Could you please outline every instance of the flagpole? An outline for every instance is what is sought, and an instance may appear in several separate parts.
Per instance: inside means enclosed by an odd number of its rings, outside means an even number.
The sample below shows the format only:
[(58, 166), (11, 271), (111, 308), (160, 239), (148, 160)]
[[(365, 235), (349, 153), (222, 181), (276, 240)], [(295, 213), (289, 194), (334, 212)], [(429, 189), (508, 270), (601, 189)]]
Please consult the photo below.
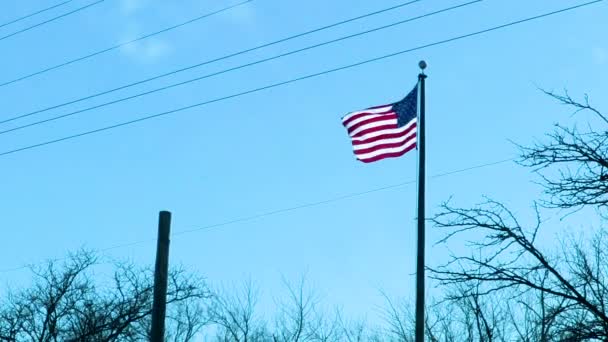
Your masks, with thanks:
[(425, 312), (425, 80), (427, 76), (423, 73), (427, 65), (425, 61), (420, 61), (419, 64), (421, 71), (418, 77), (419, 82), (420, 96), (417, 127), (418, 166), (418, 193), (417, 238), (417, 260), (416, 283), (416, 306), (415, 339), (416, 342), (424, 342)]

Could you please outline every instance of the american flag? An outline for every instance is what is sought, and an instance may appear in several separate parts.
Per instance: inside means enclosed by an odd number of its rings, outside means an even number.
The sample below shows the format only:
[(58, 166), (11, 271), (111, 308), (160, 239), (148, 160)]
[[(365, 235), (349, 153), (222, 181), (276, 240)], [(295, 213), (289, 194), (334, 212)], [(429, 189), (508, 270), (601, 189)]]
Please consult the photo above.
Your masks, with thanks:
[(350, 113), (342, 118), (342, 122), (347, 130), (352, 142), (355, 155), (359, 161), (368, 163), (387, 158), (399, 157), (416, 147), (417, 135), (417, 111), (418, 85), (405, 98), (398, 102), (387, 105), (374, 107)]

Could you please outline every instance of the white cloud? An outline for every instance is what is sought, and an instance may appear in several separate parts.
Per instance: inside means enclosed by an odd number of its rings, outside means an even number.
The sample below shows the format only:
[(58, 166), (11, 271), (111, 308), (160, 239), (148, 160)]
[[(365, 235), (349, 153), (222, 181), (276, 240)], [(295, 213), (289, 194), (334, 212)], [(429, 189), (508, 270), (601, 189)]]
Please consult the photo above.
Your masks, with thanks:
[(121, 50), (129, 57), (138, 62), (151, 63), (167, 56), (172, 53), (172, 46), (167, 42), (160, 39), (148, 39), (138, 42), (126, 45)]
[[(134, 61), (140, 63), (153, 63), (169, 55), (173, 51), (171, 44), (159, 36), (156, 36), (125, 45), (120, 50), (125, 56)], [(125, 42), (131, 41), (142, 36), (144, 31), (139, 23), (136, 14), (132, 12), (141, 8), (147, 0), (122, 0), (125, 22), (125, 27), (123, 37), (124, 38), (118, 41)], [(131, 13), (126, 12), (131, 11)]]
[(148, 0), (122, 0), (121, 3), (121, 9), (123, 13), (123, 14), (128, 15), (133, 13), (144, 7), (144, 6), (147, 1)]
[(245, 4), (245, 5), (234, 8), (225, 13), (227, 18), (232, 22), (238, 24), (246, 26), (253, 26), (256, 21), (256, 13), (254, 7), (249, 4)]

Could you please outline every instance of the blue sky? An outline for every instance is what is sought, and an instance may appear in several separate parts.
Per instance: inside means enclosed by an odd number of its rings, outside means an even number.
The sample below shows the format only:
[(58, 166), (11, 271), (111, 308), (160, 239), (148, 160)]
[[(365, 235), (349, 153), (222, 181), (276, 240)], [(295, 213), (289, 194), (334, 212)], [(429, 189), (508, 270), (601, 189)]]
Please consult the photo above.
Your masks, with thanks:
[[(605, 21), (607, 5), (603, 3), (476, 37), (429, 48), (382, 61), (121, 128), (0, 158), (3, 229), (0, 270), (58, 257), (81, 247), (100, 249), (143, 240), (148, 242), (105, 252), (106, 256), (153, 264), (157, 211), (165, 209), (174, 212), (173, 232), (179, 232), (395, 184), (415, 180), (416, 154), (367, 165), (356, 161), (339, 118), (347, 112), (400, 99), (415, 84), (419, 59), (428, 61), (427, 106), (428, 174), (432, 175), (515, 157), (517, 152), (510, 140), (525, 144), (541, 138), (555, 122), (574, 123), (569, 111), (541, 94), (536, 88), (567, 89), (577, 97), (587, 92), (598, 109), (607, 107), (608, 46)], [(269, 298), (282, 288), (282, 277), (294, 282), (303, 274), (329, 305), (339, 305), (354, 316), (364, 316), (382, 304), (380, 289), (395, 297), (410, 298), (414, 294), (416, 186), (411, 185), (175, 237), (171, 246), (171, 264), (182, 264), (204, 275), (213, 284), (230, 284), (252, 279)], [(0, 88), (0, 119), (42, 108), (400, 3), (396, 0), (356, 1), (299, 1), (255, 0), (242, 7), (59, 70)], [(0, 152), (243, 91), (410, 48), (576, 4), (584, 1), (489, 1), (231, 73), (18, 132), (0, 135)], [(101, 5), (0, 42), (1, 82), (134, 38), (234, 3), (227, 1), (106, 0)], [(428, 181), (428, 216), (448, 197), (461, 206), (477, 203), (484, 194), (506, 202), (528, 218), (532, 199), (541, 193), (530, 170), (507, 163)], [(424, 0), (416, 4), (121, 92), (125, 96), (436, 10), (463, 2)], [(0, 3), (0, 23), (54, 3), (49, 0)], [(432, 266), (448, 260), (446, 246), (432, 246), (443, 234), (428, 226), (428, 261)], [(7, 128), (114, 99), (119, 93), (1, 126)], [(588, 221), (575, 215), (547, 232), (547, 249), (561, 229), (582, 229)], [(27, 271), (0, 272), (2, 286), (14, 286), (28, 280)], [(467, 252), (466, 241), (455, 241), (448, 247), (455, 252)], [(0, 28), (1, 36), (37, 20)], [(88, 3), (79, 0), (46, 16)]]

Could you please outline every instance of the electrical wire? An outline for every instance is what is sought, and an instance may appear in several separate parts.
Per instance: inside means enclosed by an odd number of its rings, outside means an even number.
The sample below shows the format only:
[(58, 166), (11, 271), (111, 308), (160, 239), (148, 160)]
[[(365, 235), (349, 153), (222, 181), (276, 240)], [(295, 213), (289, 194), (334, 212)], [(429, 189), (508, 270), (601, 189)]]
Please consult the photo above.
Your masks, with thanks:
[(26, 19), (30, 18), (34, 16), (45, 12), (59, 7), (74, 1), (75, 0), (69, 0), (62, 2), (43, 9), (37, 11), (29, 14), (1, 24), (0, 23), (0, 28), (13, 24)]
[[(371, 33), (390, 28), (417, 20), (421, 19), (467, 6), (484, 1), (485, 0), (476, 0), (425, 14), (368, 30), (298, 49), (277, 55), (223, 70), (166, 86), (125, 97), (72, 112), (53, 117), (27, 124), (0, 131), (0, 135), (16, 131), (72, 116), (111, 105), (145, 96), (177, 87), (246, 68), (314, 49), (333, 44), (349, 39), (362, 36)], [(27, 117), (44, 112), (48, 110), (62, 107), (71, 104), (95, 97), (97, 95), (92, 95), (81, 99), (58, 105), (42, 110), (20, 115), (0, 122), (0, 124)]]
[(133, 124), (152, 119), (219, 102), (266, 90), (293, 83), (360, 66), (405, 54), (410, 52), (459, 40), (483, 34), (516, 25), (584, 7), (604, 1), (605, 0), (595, 0), (589, 2), (534, 16), (479, 31), (442, 40), (401, 51), (362, 61), (352, 64), (315, 73), (281, 82), (218, 98), (151, 115), (146, 116), (120, 123), (84, 132), (15, 149), (6, 151), (0, 153), (0, 157), (65, 141)]
[[(417, 182), (415, 181), (408, 181), (392, 185), (377, 188), (361, 192), (353, 193), (315, 202), (313, 202), (301, 205), (267, 212), (256, 215), (236, 219), (220, 223), (187, 230), (179, 231), (171, 235), (173, 236), (178, 236), (192, 233), (200, 231), (208, 230), (224, 226), (255, 220), (275, 215), (328, 204), (348, 199), (359, 197), (370, 194), (414, 184)], [(435, 179), (451, 175), (457, 174), (510, 162), (515, 160), (515, 157), (501, 160), (451, 171), (434, 175), (429, 178)], [(103, 249), (106, 251), (114, 248)], [(145, 243), (142, 241), (138, 243)]]
[(22, 29), (4, 36), (0, 36), (0, 41), (2, 41), (9, 38), (28, 31), (33, 29), (55, 21), (68, 16), (82, 11), (96, 5), (100, 4), (106, 0), (99, 0), (89, 4), (78, 8), (69, 12), (60, 15), (44, 21)]
[[(0, 120), (0, 124), (9, 122), (26, 117), (80, 102), (91, 99), (142, 84), (155, 80), (180, 73), (186, 71), (247, 53), (304, 36), (325, 30), (358, 20), (397, 9), (423, 0), (416, 0), (410, 1), (377, 11), (345, 20), (291, 36), (278, 40), (234, 53), (179, 69), (139, 81), (108, 90), (70, 101), (31, 112), (14, 116), (7, 119)], [(1, 86), (6, 84), (0, 84)]]
[(227, 11), (254, 1), (255, 0), (248, 0), (211, 12), (172, 26), (141, 36), (123, 43), (120, 43), (104, 49), (58, 64), (18, 78), (10, 81), (5, 82), (0, 84), (0, 87), (15, 83), (29, 78), (43, 74), (47, 72), (61, 68), (78, 62), (83, 61), (102, 54), (115, 50), (130, 44), (167, 32), (204, 19)]
[[(185, 231), (178, 232), (173, 235), (183, 235), (198, 231), (206, 230), (222, 226), (269, 216), (299, 209), (307, 208), (337, 201), (344, 199), (358, 196), (362, 196), (366, 194), (403, 186), (414, 183), (416, 181), (411, 181), (366, 191), (361, 193), (342, 196), (338, 198), (311, 203), (301, 206), (277, 210), (258, 215), (229, 221), (213, 225), (211, 225)], [(568, 11), (585, 6), (601, 2), (604, 0), (597, 0), (570, 7), (524, 19), (466, 35), (452, 38), (444, 42), (457, 40), (510, 26)], [(476, 169), (492, 166), (515, 160), (511, 158), (452, 171), (432, 176), (431, 178), (437, 178), (464, 172)], [(106, 251), (123, 247), (132, 246), (154, 240), (143, 240), (141, 241), (106, 248), (100, 251)], [(30, 266), (22, 266), (16, 268), (0, 270), (0, 273), (6, 273), (27, 268)], [(437, 42), (433, 45), (437, 45), (441, 42)]]
[[(187, 230), (177, 231), (170, 236), (174, 237), (190, 234), (197, 232), (215, 229), (239, 223), (247, 222), (281, 214), (324, 205), (345, 200), (364, 196), (370, 194), (415, 184), (417, 181), (408, 181), (404, 182), (340, 196), (296, 206), (283, 208), (254, 215), (230, 220), (215, 224), (208, 225)], [(429, 179), (435, 179), (479, 169), (485, 168), (514, 161), (515, 157), (501, 160), (450, 171), (433, 175)], [(97, 250), (101, 253), (112, 250), (134, 246), (155, 241), (155, 239), (146, 239), (117, 245)], [(30, 267), (28, 264), (13, 268), (0, 270), (0, 273), (7, 273), (25, 269)], [(53, 261), (59, 261), (67, 259), (65, 258), (53, 259)]]
[[(254, 51), (294, 39), (349, 23), (400, 8), (422, 1), (423, 0), (411, 0), (404, 3), (401, 3), (394, 6), (352, 18), (328, 25), (271, 42), (260, 45), (255, 47), (240, 51), (221, 57), (177, 70), (142, 81), (118, 88), (109, 92), (111, 92), (126, 88), (178, 73), (198, 67), (216, 62)], [(0, 87), (5, 86), (58, 69), (71, 64), (76, 63), (107, 52), (123, 45), (112, 47), (87, 55), (52, 66), (12, 80), (0, 83)], [(154, 33), (144, 36), (145, 38), (155, 35)], [(185, 25), (185, 23), (176, 26), (181, 26)], [(161, 33), (167, 31), (165, 28)], [(107, 94), (107, 92), (99, 95)]]

